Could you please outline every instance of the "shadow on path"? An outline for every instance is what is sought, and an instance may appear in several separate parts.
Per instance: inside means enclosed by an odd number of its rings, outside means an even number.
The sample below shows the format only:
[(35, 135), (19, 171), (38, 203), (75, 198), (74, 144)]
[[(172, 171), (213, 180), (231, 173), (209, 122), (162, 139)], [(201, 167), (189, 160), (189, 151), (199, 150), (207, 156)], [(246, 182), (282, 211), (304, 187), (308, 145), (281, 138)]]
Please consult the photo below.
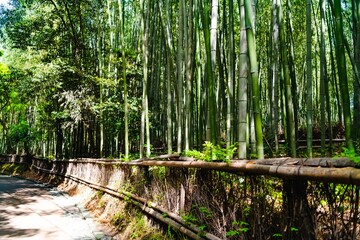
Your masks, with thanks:
[(44, 239), (78, 240), (95, 239), (96, 227), (91, 219), (86, 219), (75, 203), (65, 194), (57, 190), (48, 188), (41, 184), (37, 184), (33, 182), (26, 180), (8, 176), (0, 175), (0, 240), (11, 239), (34, 239), (39, 240)]

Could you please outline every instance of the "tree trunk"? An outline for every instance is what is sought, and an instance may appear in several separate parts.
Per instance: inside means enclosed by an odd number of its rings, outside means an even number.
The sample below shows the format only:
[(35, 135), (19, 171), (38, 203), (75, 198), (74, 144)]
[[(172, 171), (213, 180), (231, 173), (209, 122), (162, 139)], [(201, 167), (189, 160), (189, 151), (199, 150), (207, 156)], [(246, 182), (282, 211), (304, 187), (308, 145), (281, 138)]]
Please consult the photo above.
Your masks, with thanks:
[(193, 13), (193, 0), (189, 0), (189, 6), (188, 10), (190, 15), (188, 17), (185, 10), (184, 15), (184, 24), (187, 24), (185, 35), (185, 45), (186, 43), (185, 52), (186, 74), (186, 85), (185, 92), (186, 90), (185, 98), (186, 100), (185, 105), (185, 150), (188, 151), (193, 144), (193, 136), (191, 133), (191, 123), (192, 119), (191, 114), (192, 100), (191, 96), (192, 90), (193, 72), (194, 60), (195, 59), (193, 55), (194, 51), (194, 43), (193, 30), (194, 26), (193, 21), (194, 14)]
[(240, 47), (239, 66), (240, 70), (239, 71), (238, 96), (238, 140), (239, 144), (238, 151), (238, 157), (241, 159), (245, 159), (247, 155), (247, 95), (248, 73), (248, 60), (247, 47), (246, 36), (245, 19), (245, 15), (244, 0), (240, 0), (239, 8), (240, 16)]
[(291, 1), (287, 0), (287, 16), (288, 38), (289, 52), (288, 56), (289, 70), (291, 82), (291, 92), (294, 109), (294, 117), (295, 123), (294, 121), (295, 133), (295, 139), (298, 139), (298, 112), (299, 106), (298, 108), (297, 89), (297, 84), (298, 86), (296, 75), (295, 62), (294, 41), (292, 18), (291, 7)]
[[(354, 21), (353, 25), (354, 33), (354, 54), (355, 68), (357, 68), (357, 72), (360, 73), (360, 0), (353, 0), (353, 12), (354, 18), (353, 16)], [(357, 80), (353, 82), (354, 92), (354, 109), (353, 114), (354, 112), (353, 130), (354, 141), (359, 142), (360, 138), (360, 86)]]
[(351, 118), (350, 103), (348, 83), (346, 63), (344, 43), (343, 28), (342, 22), (341, 7), (341, 0), (334, 0), (334, 9), (335, 27), (336, 49), (336, 54), (338, 73), (340, 85), (341, 100), (342, 104), (344, 121), (345, 129), (345, 135), (347, 147), (349, 151), (354, 151), (354, 148), (352, 140), (351, 131)]
[(149, 52), (148, 54), (149, 23), (149, 0), (146, 7), (144, 1), (146, 0), (140, 0), (141, 14), (142, 15), (141, 22), (142, 28), (141, 26), (142, 34), (140, 35), (142, 38), (142, 42), (143, 64), (143, 82), (142, 105), (141, 123), (140, 144), (140, 157), (142, 158), (144, 155), (144, 149), (145, 135), (146, 137), (146, 156), (148, 157), (150, 154), (150, 135), (149, 126), (148, 103), (148, 92), (147, 88), (148, 84), (148, 58)]
[(56, 121), (56, 159), (62, 159), (63, 157), (63, 133), (61, 125), (61, 121), (62, 120), (58, 119)]
[(253, 103), (255, 126), (256, 141), (257, 155), (258, 159), (263, 159), (264, 157), (263, 139), (262, 128), (262, 124), (260, 102), (260, 93), (258, 73), (258, 65), (256, 53), (256, 49), (255, 38), (253, 28), (254, 24), (253, 19), (253, 12), (251, 4), (251, 0), (245, 0), (245, 22), (247, 30), (246, 31), (247, 37), (247, 41), (249, 53), (250, 67), (252, 90)]
[(325, 18), (326, 0), (321, 0), (320, 3), (320, 14), (321, 24), (320, 45), (320, 103), (321, 125), (321, 152), (323, 157), (325, 153), (326, 126), (325, 109), (326, 88), (325, 82), (327, 81), (326, 70), (326, 56), (325, 39), (324, 34), (325, 36)]
[(119, 11), (120, 31), (121, 46), (122, 58), (122, 66), (124, 90), (124, 116), (125, 134), (124, 132), (125, 138), (125, 158), (128, 159), (129, 155), (129, 139), (128, 120), (128, 94), (127, 90), (126, 71), (126, 56), (124, 38), (124, 26), (125, 24), (124, 19), (125, 21), (124, 14), (124, 10), (123, 12), (124, 7), (122, 3), (123, 0), (118, 0)]
[(173, 127), (172, 118), (172, 103), (173, 105), (172, 96), (172, 86), (171, 81), (175, 78), (174, 76), (173, 49), (172, 45), (171, 28), (171, 23), (170, 16), (171, 14), (170, 9), (170, 4), (169, 0), (166, 0), (166, 13), (164, 14), (161, 12), (163, 8), (162, 1), (159, 2), (160, 6), (159, 7), (162, 24), (164, 30), (166, 50), (166, 88), (167, 102), (166, 104), (167, 108), (166, 112), (167, 126), (167, 150), (169, 154), (172, 153), (172, 131)]
[(290, 152), (291, 156), (296, 157), (296, 147), (295, 128), (294, 109), (293, 104), (293, 100), (291, 92), (291, 85), (289, 69), (288, 62), (288, 56), (287, 52), (284, 27), (282, 21), (282, 10), (279, 11), (280, 34), (281, 56), (282, 63), (282, 68), (284, 83), (284, 87), (283, 85), (285, 96), (285, 105), (286, 119), (285, 117), (286, 124), (287, 134), (286, 132), (287, 137), (287, 141), (290, 148)]
[(196, 48), (195, 46), (196, 51), (195, 55), (196, 61), (196, 101), (197, 107), (196, 105), (197, 115), (197, 129), (196, 133), (197, 137), (197, 145), (200, 150), (201, 148), (201, 144), (203, 143), (204, 135), (204, 126), (203, 122), (205, 114), (203, 114), (204, 105), (203, 104), (204, 99), (207, 99), (202, 97), (203, 93), (202, 88), (203, 90), (202, 62), (201, 64), (201, 60), (200, 41), (201, 35), (200, 28), (199, 24), (200, 24), (199, 17), (200, 18), (199, 14), (201, 7), (198, 0), (194, 0), (194, 4), (195, 8), (194, 12), (195, 14), (195, 34)]
[(234, 90), (235, 68), (235, 62), (234, 57), (235, 53), (234, 40), (234, 15), (233, 17), (234, 5), (233, 0), (229, 0), (229, 18), (228, 41), (228, 64), (229, 62), (228, 70), (227, 99), (227, 124), (226, 122), (227, 133), (226, 135), (227, 139), (226, 144), (228, 148), (233, 142), (233, 137), (234, 133), (233, 128), (234, 123), (233, 119), (234, 111)]
[(184, 22), (184, 16), (185, 12), (184, 5), (185, 5), (184, 0), (179, 0), (179, 11), (178, 24), (179, 28), (178, 33), (178, 37), (177, 42), (178, 40), (177, 51), (177, 106), (177, 151), (179, 154), (182, 150), (182, 138), (183, 132), (182, 134), (183, 122), (183, 72), (184, 74), (183, 67), (183, 58), (184, 44), (183, 46), (184, 38), (184, 29), (185, 31)]
[(307, 50), (306, 58), (307, 74), (306, 86), (307, 106), (307, 151), (308, 157), (312, 158), (312, 151), (313, 131), (313, 108), (312, 103), (313, 99), (312, 88), (312, 71), (313, 73), (312, 66), (312, 38), (311, 11), (311, 0), (307, 0), (306, 9), (306, 28)]
[(210, 7), (208, 3), (203, 4), (203, 0), (200, 0), (200, 5), (202, 14), (202, 21), (204, 32), (205, 47), (206, 57), (206, 80), (207, 102), (207, 133), (206, 140), (216, 144), (216, 126), (215, 121), (216, 123), (215, 115), (216, 117), (216, 111), (215, 107), (216, 107), (214, 79), (214, 75), (212, 62), (212, 58), (213, 54), (212, 53), (210, 37), (209, 10)]
[(328, 35), (332, 37), (329, 38), (330, 52), (331, 69), (331, 73), (332, 79), (331, 77), (331, 82), (333, 86), (335, 93), (337, 108), (337, 113), (339, 124), (343, 124), (342, 111), (341, 101), (340, 99), (337, 81), (336, 74), (335, 69), (336, 71), (334, 52), (333, 52), (335, 48), (334, 45), (334, 41), (333, 32), (335, 31), (332, 31), (333, 27), (333, 24), (332, 26), (330, 16), (331, 14), (329, 9), (327, 16), (327, 23)]
[(273, 144), (274, 149), (271, 153), (277, 156), (279, 149), (278, 135), (279, 125), (279, 16), (280, 0), (273, 0), (272, 7), (270, 34), (269, 38), (270, 40), (269, 46), (271, 50), (269, 54), (269, 91), (269, 98), (270, 102), (269, 104), (271, 121), (270, 130), (270, 134)]
[(215, 93), (215, 83), (217, 78), (216, 71), (217, 50), (218, 50), (217, 41), (217, 37), (218, 15), (218, 11), (219, 5), (218, 0), (211, 0), (211, 10), (210, 33), (210, 37), (211, 59), (211, 64), (212, 80), (209, 85), (209, 90), (211, 94), (209, 95), (210, 99), (209, 110), (210, 115), (211, 141), (213, 143), (217, 143), (219, 137), (217, 137), (218, 130), (217, 120), (219, 111), (215, 110), (219, 108), (217, 104), (218, 100)]

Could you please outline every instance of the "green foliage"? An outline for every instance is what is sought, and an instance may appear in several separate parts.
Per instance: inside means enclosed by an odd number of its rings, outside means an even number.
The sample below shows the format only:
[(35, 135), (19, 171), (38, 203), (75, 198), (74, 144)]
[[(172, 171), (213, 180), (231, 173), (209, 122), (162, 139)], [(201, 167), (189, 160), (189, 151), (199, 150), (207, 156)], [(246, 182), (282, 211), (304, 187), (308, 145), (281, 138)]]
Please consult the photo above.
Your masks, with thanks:
[(211, 218), (213, 214), (210, 209), (209, 209), (205, 207), (199, 207), (199, 211), (204, 214), (206, 218)]
[(171, 240), (173, 238), (173, 234), (172, 234), (170, 225), (168, 225), (167, 231), (167, 235)]
[(8, 139), (9, 139), (11, 143), (16, 144), (23, 143), (25, 151), (28, 152), (29, 150), (30, 142), (34, 140), (38, 137), (38, 135), (34, 129), (32, 129), (26, 121), (20, 121), (20, 123), (11, 126), (8, 135)]
[(188, 224), (191, 223), (195, 224), (199, 222), (199, 219), (194, 216), (190, 213), (186, 213), (186, 214), (182, 216), (182, 218), (185, 222), (186, 223)]
[(136, 214), (138, 215), (131, 221), (131, 227), (133, 231), (130, 235), (130, 239), (141, 239), (154, 240), (163, 239), (163, 235), (157, 230), (150, 226), (151, 225), (147, 222), (146, 217), (140, 214)]
[(195, 150), (189, 150), (185, 152), (184, 153), (185, 156), (196, 158), (194, 159), (204, 160), (204, 154), (202, 152)]
[(242, 233), (246, 233), (250, 230), (249, 225), (250, 224), (244, 221), (235, 221), (231, 223), (235, 229), (231, 230), (226, 232), (226, 236), (229, 237), (237, 236), (241, 234)]
[(251, 211), (251, 206), (245, 206), (243, 210), (243, 213), (245, 217), (248, 217), (250, 215)]
[(214, 161), (218, 160), (226, 162), (229, 162), (230, 160), (233, 156), (236, 151), (236, 149), (235, 144), (231, 145), (228, 147), (224, 148), (220, 145), (215, 145), (212, 143), (208, 141), (206, 141), (203, 145), (203, 150), (204, 151), (200, 152), (196, 150), (191, 150), (184, 152), (184, 155), (195, 158), (196, 159), (207, 161)]
[[(151, 143), (150, 145), (150, 152), (153, 153), (154, 153), (154, 147)], [(147, 148), (147, 144), (144, 144), (144, 149), (146, 149)]]
[(283, 236), (283, 235), (279, 233), (276, 233), (271, 236), (275, 237), (279, 237), (279, 238)]
[(27, 166), (23, 164), (19, 164), (11, 163), (12, 164), (7, 163), (5, 164), (0, 164), (0, 172), (3, 173), (15, 175), (24, 173), (28, 168)]
[(135, 193), (135, 189), (134, 185), (128, 182), (123, 184), (122, 183), (120, 190), (119, 188), (119, 192), (123, 193), (121, 192), (125, 191), (123, 192)]
[(240, 234), (237, 230), (231, 230), (226, 232), (226, 237), (231, 237), (236, 236)]
[(200, 227), (199, 225), (199, 229), (202, 231), (205, 231), (206, 227), (205, 225), (201, 225)]
[(29, 135), (29, 131), (30, 132), (28, 123), (24, 121), (21, 121), (19, 124), (11, 126), (9, 136), (8, 136), (11, 141), (15, 143), (24, 142), (24, 141), (28, 141), (30, 133)]
[(217, 154), (215, 153), (222, 153), (222, 152), (218, 150), (222, 148), (221, 147), (217, 145), (217, 146), (212, 143), (208, 141), (207, 141), (203, 144), (204, 150), (204, 160), (207, 161), (217, 160)]
[(100, 199), (103, 197), (104, 193), (104, 191), (98, 190), (96, 192), (96, 196), (99, 200)]
[(47, 159), (50, 160), (54, 160), (57, 158), (53, 155), (49, 155), (45, 158)]
[(238, 228), (240, 232), (245, 233), (249, 231), (249, 223), (248, 223), (244, 221), (235, 221), (231, 224), (234, 226)]
[(98, 206), (102, 208), (104, 208), (106, 204), (106, 202), (102, 200), (101, 199), (98, 203)]
[(127, 220), (128, 218), (120, 212), (117, 212), (116, 214), (112, 216), (110, 223), (114, 226), (119, 230), (122, 230), (125, 226), (126, 228), (127, 222), (128, 224)]
[(160, 179), (164, 179), (166, 176), (166, 167), (158, 166), (151, 166), (153, 167), (149, 167), (149, 171), (153, 174), (152, 175)]
[(360, 162), (360, 155), (354, 150), (350, 150), (344, 147), (343, 148), (343, 152), (337, 157), (344, 157), (348, 158), (354, 162), (354, 163), (359, 164)]
[(10, 72), (9, 68), (5, 65), (2, 63), (0, 63), (0, 80), (2, 80), (8, 78), (9, 78)]

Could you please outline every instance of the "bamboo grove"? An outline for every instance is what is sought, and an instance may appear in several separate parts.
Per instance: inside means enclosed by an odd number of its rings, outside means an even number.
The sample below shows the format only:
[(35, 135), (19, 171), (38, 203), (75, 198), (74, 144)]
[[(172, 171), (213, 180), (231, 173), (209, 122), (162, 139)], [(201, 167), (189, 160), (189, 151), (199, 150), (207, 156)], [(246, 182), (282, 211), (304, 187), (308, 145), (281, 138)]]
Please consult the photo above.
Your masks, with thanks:
[(204, 142), (229, 148), (234, 146), (238, 149), (234, 157), (242, 158), (279, 156), (281, 141), (286, 143), (286, 155), (299, 156), (299, 140), (306, 140), (307, 156), (313, 156), (313, 138), (321, 139), (321, 155), (331, 154), (333, 139), (344, 136), (348, 151), (357, 151), (360, 134), (360, 86), (359, 82), (360, 60), (360, 0), (275, 0), (271, 1), (259, 0), (133, 0), (11, 0), (11, 6), (1, 7), (0, 120), (0, 151), (8, 153), (19, 151), (53, 158), (100, 157), (130, 158), (133, 153), (144, 157), (156, 151), (181, 152), (202, 148)]

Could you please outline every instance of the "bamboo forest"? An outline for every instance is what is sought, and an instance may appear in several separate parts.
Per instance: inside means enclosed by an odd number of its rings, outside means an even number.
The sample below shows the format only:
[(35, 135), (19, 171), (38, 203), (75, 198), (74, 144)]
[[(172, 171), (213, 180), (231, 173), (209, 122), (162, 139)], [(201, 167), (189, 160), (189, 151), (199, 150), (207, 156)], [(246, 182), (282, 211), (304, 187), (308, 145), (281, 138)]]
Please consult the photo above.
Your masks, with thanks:
[(227, 149), (231, 158), (260, 158), (279, 156), (331, 156), (339, 151), (356, 154), (360, 135), (360, 91), (359, 80), (360, 58), (360, 2), (356, 0), (259, 1), (243, 0), (136, 1), (116, 0), (93, 1), (89, 0), (59, 1), (13, 0), (1, 7), (1, 87), (0, 148), (3, 153), (24, 152), (57, 159), (83, 157), (109, 157), (127, 159), (138, 156), (149, 156), (155, 152), (176, 152), (183, 153), (204, 148), (204, 144)]
[[(71, 192), (87, 187), (93, 192), (85, 197), (99, 213), (121, 232), (121, 239), (360, 239), (360, 0), (65, 0), (2, 0), (0, 4), (0, 172), (16, 162), (25, 167), (31, 176), (52, 181)], [(161, 223), (157, 230), (150, 230), (144, 222)], [(112, 204), (108, 196), (122, 200)]]

